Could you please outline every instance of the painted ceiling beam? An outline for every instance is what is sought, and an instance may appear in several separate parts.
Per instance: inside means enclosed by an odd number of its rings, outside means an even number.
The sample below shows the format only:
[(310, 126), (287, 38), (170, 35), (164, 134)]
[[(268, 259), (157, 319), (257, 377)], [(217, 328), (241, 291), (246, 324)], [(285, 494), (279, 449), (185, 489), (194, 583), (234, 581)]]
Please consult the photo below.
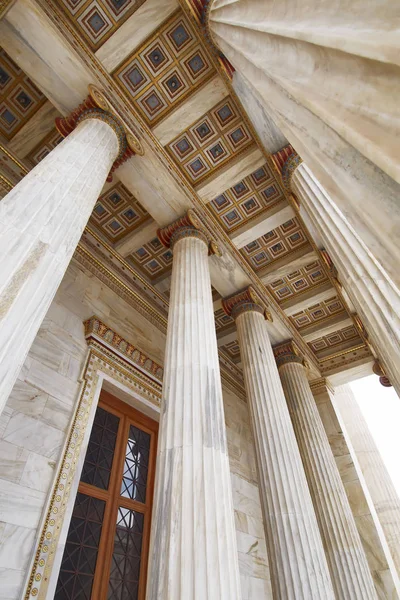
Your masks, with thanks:
[(293, 218), (297, 215), (294, 210), (285, 200), (269, 211), (252, 220), (236, 230), (235, 232), (230, 235), (230, 238), (237, 248), (242, 248), (248, 244)]
[(143, 225), (140, 229), (132, 231), (132, 232), (126, 235), (118, 242), (114, 246), (115, 250), (121, 254), (124, 258), (157, 236), (158, 224), (152, 219)]
[(342, 314), (338, 315), (338, 317), (330, 321), (330, 323), (324, 325), (324, 323), (318, 324), (319, 323), (314, 324), (306, 330), (312, 330), (308, 333), (302, 333), (302, 336), (305, 342), (307, 343), (324, 336), (329, 335), (338, 331), (346, 327), (354, 324), (352, 319), (347, 315), (344, 311)]
[(316, 252), (311, 249), (311, 245), (307, 244), (295, 252), (275, 261), (266, 267), (259, 273), (259, 277), (265, 285), (269, 285), (278, 279), (285, 277), (291, 273), (306, 266), (319, 258)]
[[(330, 298), (337, 296), (336, 289), (332, 286), (330, 282), (327, 282), (328, 287), (324, 290), (317, 293), (311, 288), (310, 293), (307, 298), (302, 296), (301, 295), (301, 299), (295, 304), (289, 307), (284, 309), (285, 314), (289, 317), (314, 305), (329, 299)], [(312, 291), (314, 293), (311, 295)]]
[(23, 160), (54, 128), (55, 118), (61, 115), (48, 100), (12, 138), (7, 145), (9, 150), (19, 156)]
[(265, 164), (266, 160), (259, 148), (254, 145), (246, 152), (237, 156), (235, 160), (230, 161), (226, 167), (219, 170), (212, 176), (211, 176), (204, 182), (195, 187), (196, 192), (205, 204), (209, 202), (246, 177)]
[(179, 6), (177, 0), (146, 0), (108, 40), (99, 48), (95, 54), (110, 74), (113, 71), (146, 40), (146, 38), (176, 11)]
[(237, 334), (236, 327), (234, 327), (234, 331), (229, 332), (224, 334), (219, 337), (217, 337), (217, 343), (218, 347), (221, 347), (226, 345), (227, 344), (237, 340)]
[(163, 146), (168, 144), (196, 122), (204, 115), (225, 98), (229, 93), (223, 81), (219, 76), (215, 76), (197, 91), (193, 94), (182, 104), (157, 125), (152, 131), (155, 136)]

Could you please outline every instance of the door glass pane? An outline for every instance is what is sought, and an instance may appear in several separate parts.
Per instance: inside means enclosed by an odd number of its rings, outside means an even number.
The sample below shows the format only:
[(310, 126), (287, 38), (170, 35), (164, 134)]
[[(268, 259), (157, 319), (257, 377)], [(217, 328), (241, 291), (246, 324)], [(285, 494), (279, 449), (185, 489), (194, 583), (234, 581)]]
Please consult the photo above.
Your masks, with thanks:
[(144, 515), (135, 511), (120, 507), (118, 510), (117, 522), (114, 540), (114, 545), (107, 598), (110, 600), (137, 600), (138, 596), (139, 577), (140, 569)]
[(114, 415), (101, 408), (97, 408), (94, 422), (90, 438), (83, 468), (81, 477), (81, 481), (95, 486), (101, 489), (108, 489), (117, 435), (120, 418)]
[(104, 501), (78, 492), (72, 516), (55, 595), (55, 600), (90, 600), (97, 558), (105, 507)]
[(130, 427), (126, 451), (122, 484), (121, 489), (121, 495), (139, 502), (145, 503), (146, 499), (146, 489), (149, 461), (150, 443), (151, 435), (132, 425)]

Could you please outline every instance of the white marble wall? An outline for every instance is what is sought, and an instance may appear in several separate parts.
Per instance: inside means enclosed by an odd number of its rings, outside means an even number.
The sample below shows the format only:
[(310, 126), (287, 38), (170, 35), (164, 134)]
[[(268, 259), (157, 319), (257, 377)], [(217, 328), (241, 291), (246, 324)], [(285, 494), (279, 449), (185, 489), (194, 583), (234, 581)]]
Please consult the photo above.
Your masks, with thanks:
[(80, 387), (78, 380), (87, 351), (87, 345), (84, 338), (83, 321), (95, 314), (116, 330), (122, 333), (152, 358), (160, 363), (163, 359), (165, 338), (163, 334), (125, 302), (93, 276), (82, 271), (77, 265), (71, 264), (34, 342), (0, 420), (0, 600), (15, 600), (20, 597), (36, 540), (36, 532), (51, 486)]
[[(82, 322), (94, 314), (158, 362), (163, 363), (165, 336), (154, 326), (96, 278), (72, 262), (41, 327), (0, 420), (0, 600), (20, 600), (36, 543), (38, 528), (52, 486), (52, 482), (80, 387), (78, 380), (87, 351)], [(249, 424), (247, 405), (228, 390), (224, 389), (225, 413), (226, 417), (243, 600), (267, 600), (271, 598), (266, 550), (257, 480), (253, 442)]]

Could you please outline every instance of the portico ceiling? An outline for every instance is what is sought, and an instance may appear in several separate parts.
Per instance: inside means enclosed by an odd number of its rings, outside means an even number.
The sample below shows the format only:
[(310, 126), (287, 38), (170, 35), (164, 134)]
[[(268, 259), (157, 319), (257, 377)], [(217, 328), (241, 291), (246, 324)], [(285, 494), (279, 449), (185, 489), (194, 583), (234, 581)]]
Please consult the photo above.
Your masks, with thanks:
[[(154, 0), (59, 0), (52, 6), (39, 1), (35, 10), (30, 0), (17, 0), (0, 25), (5, 47), (0, 56), (1, 67), (5, 69), (4, 82), (9, 75), (20, 82), (3, 91), (2, 103), (11, 105), (20, 92), (18, 85), (29, 93), (33, 103), (18, 112), (18, 126), (7, 130), (7, 115), (0, 114), (3, 148), (29, 168), (35, 166), (61, 139), (49, 120), (34, 119), (37, 110), (68, 112), (66, 100), (61, 102), (56, 86), (48, 83), (52, 72), (69, 57), (70, 81), (74, 81), (74, 64), (78, 64), (74, 91), (79, 96), (86, 76), (100, 86), (108, 81), (107, 93), (124, 110), (143, 137), (146, 156), (133, 158), (116, 172), (111, 183), (105, 186), (88, 225), (99, 241), (90, 248), (100, 261), (110, 247), (118, 258), (119, 266), (125, 264), (133, 285), (135, 271), (144, 283), (143, 294), (168, 297), (172, 255), (158, 240), (155, 230), (181, 215), (193, 204), (206, 225), (215, 231), (223, 249), (223, 259), (212, 257), (210, 266), (217, 297), (253, 283), (273, 312), (272, 340), (276, 342), (294, 337), (305, 353), (315, 375), (329, 373), (329, 355), (334, 371), (371, 358), (370, 352), (338, 285), (305, 227), (268, 154), (262, 146), (232, 88), (227, 73), (205, 42), (201, 27), (187, 10), (185, 2)], [(47, 48), (56, 57), (47, 59), (45, 75), (29, 66), (30, 43), (13, 40), (12, 28), (21, 17), (34, 10), (42, 29), (56, 28), (55, 38), (63, 49)], [(240, 365), (240, 354), (233, 320), (224, 314), (217, 298), (214, 304), (217, 334), (221, 351), (228, 360)], [(4, 153), (0, 156), (0, 171), (7, 180), (8, 159)], [(21, 141), (24, 131), (29, 132), (26, 152)], [(29, 37), (22, 23), (19, 35)], [(35, 53), (41, 52), (39, 40)]]

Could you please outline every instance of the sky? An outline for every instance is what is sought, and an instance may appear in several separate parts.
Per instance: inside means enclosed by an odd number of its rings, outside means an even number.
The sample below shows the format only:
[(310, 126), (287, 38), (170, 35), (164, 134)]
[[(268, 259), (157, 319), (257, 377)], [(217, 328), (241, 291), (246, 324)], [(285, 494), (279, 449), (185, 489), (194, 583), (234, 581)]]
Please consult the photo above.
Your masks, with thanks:
[(376, 375), (372, 375), (353, 382), (350, 385), (365, 418), (397, 491), (400, 497), (400, 400), (393, 388), (385, 388), (379, 383), (379, 379)]

